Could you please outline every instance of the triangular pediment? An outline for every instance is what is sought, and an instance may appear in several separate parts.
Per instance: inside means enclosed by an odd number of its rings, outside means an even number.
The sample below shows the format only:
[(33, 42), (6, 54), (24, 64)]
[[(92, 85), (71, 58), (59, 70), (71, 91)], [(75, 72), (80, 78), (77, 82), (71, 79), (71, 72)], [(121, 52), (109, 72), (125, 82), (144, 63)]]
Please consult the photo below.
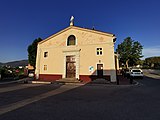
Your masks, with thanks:
[(38, 43), (41, 44), (59, 35), (69, 30), (73, 30), (71, 29), (76, 30), (87, 32), (88, 32), (92, 33), (106, 36), (112, 37), (116, 36), (114, 34), (100, 31), (96, 30), (95, 30), (84, 28), (79, 27), (75, 26), (70, 26), (54, 34), (40, 42)]

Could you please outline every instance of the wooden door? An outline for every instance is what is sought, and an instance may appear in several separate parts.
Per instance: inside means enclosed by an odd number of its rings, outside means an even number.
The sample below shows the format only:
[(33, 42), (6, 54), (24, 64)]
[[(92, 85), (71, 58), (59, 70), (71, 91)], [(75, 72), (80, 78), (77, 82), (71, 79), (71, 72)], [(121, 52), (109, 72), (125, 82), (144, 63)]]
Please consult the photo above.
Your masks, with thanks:
[(66, 59), (66, 78), (75, 78), (76, 71), (76, 67), (75, 56), (67, 56)]
[(97, 74), (98, 78), (103, 78), (103, 64), (97, 64)]

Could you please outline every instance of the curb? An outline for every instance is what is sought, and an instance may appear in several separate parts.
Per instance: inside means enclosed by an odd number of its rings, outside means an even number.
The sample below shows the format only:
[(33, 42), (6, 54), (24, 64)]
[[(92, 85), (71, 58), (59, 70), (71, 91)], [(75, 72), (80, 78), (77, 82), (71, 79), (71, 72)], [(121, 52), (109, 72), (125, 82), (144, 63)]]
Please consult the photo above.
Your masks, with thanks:
[(115, 86), (117, 87), (120, 86), (118, 87), (123, 86), (135, 86), (144, 85), (140, 83), (135, 80), (132, 80), (136, 83), (134, 84), (120, 85), (114, 84), (100, 83), (78, 83), (64, 82), (54, 82), (40, 81), (34, 81), (26, 80), (24, 77), (23, 79), (17, 80), (16, 81), (4, 82), (0, 83), (0, 85), (8, 84), (17, 83), (23, 82), (23, 83), (38, 84), (56, 84), (71, 85), (76, 85), (81, 86), (79, 85), (93, 86), (113, 86), (111, 87)]
[(111, 87), (116, 86), (116, 87), (120, 86), (118, 87), (122, 86), (120, 87), (125, 86), (134, 86), (143, 85), (138, 82), (134, 80), (132, 81), (134, 81), (133, 84), (125, 84), (127, 85), (123, 84), (118, 85), (116, 84), (102, 83), (97, 83), (99, 82), (95, 83), (82, 83), (68, 82), (54, 82), (40, 81), (28, 81), (28, 83), (35, 84), (53, 84), (57, 85), (58, 84), (69, 85), (82, 86), (80, 85), (93, 86), (113, 86)]
[(135, 81), (134, 80), (135, 84), (119, 85), (115, 84), (109, 84), (95, 83), (66, 83), (68, 82), (64, 83), (51, 83), (53, 84), (57, 84), (70, 85), (81, 86), (79, 85), (93, 86), (104, 86), (117, 87), (122, 87), (127, 86), (125, 87), (132, 86), (136, 86), (141, 85), (139, 82)]
[(28, 81), (28, 83), (37, 84), (52, 84), (52, 82), (48, 82), (40, 81)]
[(23, 79), (14, 81), (4, 82), (0, 83), (0, 85), (9, 84), (21, 82), (24, 82), (25, 80), (26, 79), (22, 80)]
[(28, 78), (25, 78), (21, 79), (12, 81), (4, 82), (0, 82), (0, 85), (10, 84), (15, 83), (21, 83), (19, 82), (27, 83), (27, 82), (31, 81), (26, 79)]

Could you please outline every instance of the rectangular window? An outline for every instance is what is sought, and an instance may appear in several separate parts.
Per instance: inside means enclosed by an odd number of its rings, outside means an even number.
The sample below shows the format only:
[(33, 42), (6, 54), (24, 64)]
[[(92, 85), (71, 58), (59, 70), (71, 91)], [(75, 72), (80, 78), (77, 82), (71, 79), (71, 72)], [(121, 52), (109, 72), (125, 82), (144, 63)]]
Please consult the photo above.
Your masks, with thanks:
[(44, 71), (48, 70), (47, 69), (47, 65), (44, 65)]
[(103, 53), (103, 52), (102, 48), (97, 48), (97, 52), (96, 50), (97, 54), (98, 55), (102, 55)]
[(45, 58), (48, 57), (48, 52), (44, 52), (44, 56)]

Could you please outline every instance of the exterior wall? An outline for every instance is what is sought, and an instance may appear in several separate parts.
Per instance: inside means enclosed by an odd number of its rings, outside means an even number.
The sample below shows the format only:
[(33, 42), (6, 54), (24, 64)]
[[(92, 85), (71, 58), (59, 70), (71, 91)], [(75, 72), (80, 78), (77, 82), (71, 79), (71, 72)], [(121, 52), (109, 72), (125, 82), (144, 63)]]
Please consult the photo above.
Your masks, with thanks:
[(40, 74), (39, 77), (40, 80), (51, 81), (57, 80), (62, 78), (62, 75), (52, 74)]
[[(108, 43), (106, 44), (96, 44), (88, 46), (81, 46), (80, 59), (80, 74), (85, 75), (97, 75), (97, 64), (103, 64), (103, 71), (104, 69), (103, 74), (106, 75), (110, 75), (110, 71), (112, 67), (111, 64), (113, 62), (111, 58), (110, 60), (112, 54), (112, 50), (110, 50), (114, 48), (112, 48), (113, 44), (108, 44)], [(101, 47), (103, 50), (103, 55), (98, 56), (97, 54), (96, 56), (96, 51), (97, 47)], [(89, 71), (89, 67), (92, 66), (93, 66), (94, 71)]]
[[(114, 45), (113, 41), (114, 37), (110, 35), (108, 35), (101, 33), (93, 32), (93, 30), (83, 30), (75, 27), (71, 27), (71, 28), (56, 35), (52, 37), (49, 37), (47, 41), (41, 42), (38, 46), (37, 56), (36, 65), (36, 74), (37, 78), (43, 78), (38, 75), (40, 74), (41, 76), (48, 75), (60, 75), (64, 78), (65, 77), (65, 73), (66, 65), (65, 59), (67, 55), (75, 55), (76, 57), (76, 78), (81, 79), (79, 78), (84, 78), (84, 76), (93, 76), (97, 75), (97, 64), (103, 64), (103, 68), (104, 72), (103, 71), (104, 76), (109, 76), (106, 78), (110, 78), (112, 82), (116, 81), (115, 65), (114, 54)], [(74, 46), (66, 46), (67, 40), (67, 39), (70, 35), (74, 35), (76, 38), (76, 45)], [(103, 49), (103, 55), (101, 56), (97, 56), (96, 53), (96, 48), (99, 47)], [(44, 52), (48, 52), (48, 57), (44, 59)], [(93, 71), (89, 71), (89, 70), (90, 65), (91, 66), (93, 67)], [(44, 70), (44, 65), (47, 65), (47, 70)]]

